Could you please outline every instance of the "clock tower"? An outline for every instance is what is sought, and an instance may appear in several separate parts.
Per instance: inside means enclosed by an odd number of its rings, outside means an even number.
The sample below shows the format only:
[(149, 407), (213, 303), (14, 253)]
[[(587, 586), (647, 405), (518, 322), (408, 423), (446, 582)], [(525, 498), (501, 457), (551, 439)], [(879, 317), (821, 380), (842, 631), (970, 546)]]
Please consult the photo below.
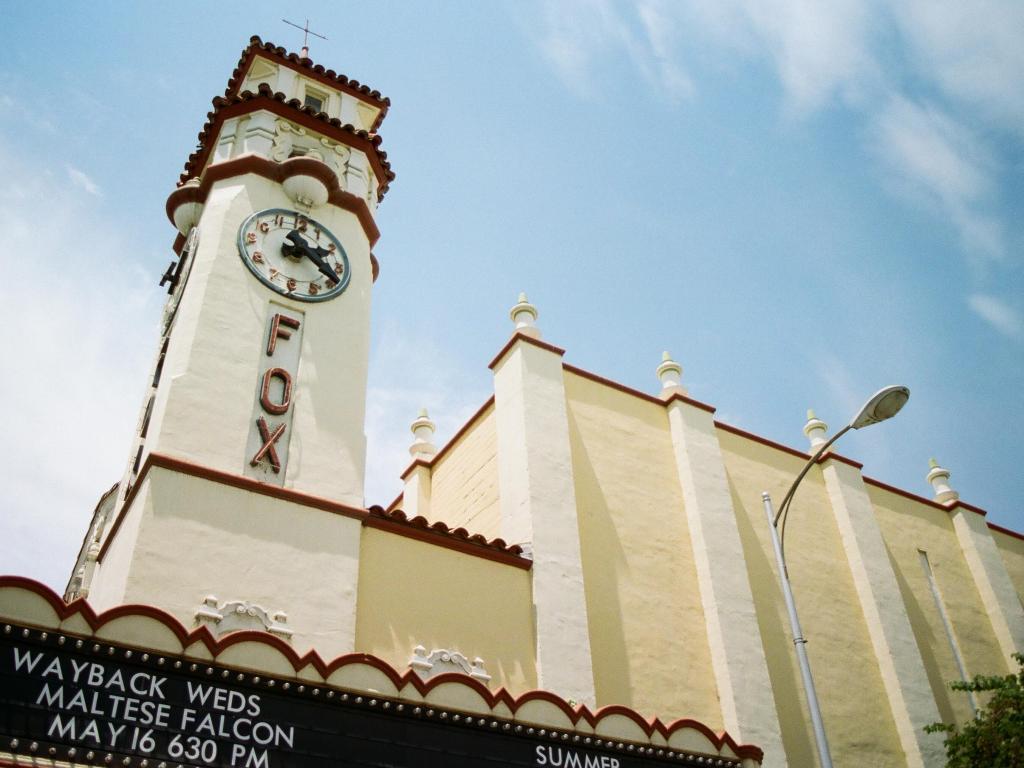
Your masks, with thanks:
[(365, 460), (364, 426), (371, 293), (378, 266), (371, 250), (378, 237), (374, 211), (394, 177), (377, 134), (390, 102), (366, 86), (254, 37), (243, 53), (222, 97), (217, 98), (165, 209), (178, 231), (175, 260), (162, 278), (169, 294), (149, 386), (124, 479), (98, 506), (69, 587), (69, 597), (86, 596), (97, 609), (128, 602), (161, 605), (189, 626), (199, 611), (216, 611), (231, 601), (253, 608), (284, 636), (314, 632), (306, 640), (329, 653), (352, 650)]

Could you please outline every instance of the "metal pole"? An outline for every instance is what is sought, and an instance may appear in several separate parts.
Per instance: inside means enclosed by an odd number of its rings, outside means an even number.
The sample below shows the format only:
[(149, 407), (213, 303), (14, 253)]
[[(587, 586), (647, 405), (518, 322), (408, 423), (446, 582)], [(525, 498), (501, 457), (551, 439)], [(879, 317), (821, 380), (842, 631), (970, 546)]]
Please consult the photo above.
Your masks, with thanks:
[(832, 768), (832, 761), (805, 646), (807, 641), (803, 637), (789, 580), (788, 573), (781, 547), (770, 497), (767, 492), (763, 492), (762, 497), (770, 531), (792, 633), (815, 737), (821, 768)]

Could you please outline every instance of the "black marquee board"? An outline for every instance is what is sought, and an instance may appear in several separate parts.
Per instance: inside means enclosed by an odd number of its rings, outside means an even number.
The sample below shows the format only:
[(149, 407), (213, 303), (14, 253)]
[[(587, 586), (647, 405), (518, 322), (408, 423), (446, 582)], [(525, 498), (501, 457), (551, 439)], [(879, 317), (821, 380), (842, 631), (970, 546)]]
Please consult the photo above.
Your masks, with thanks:
[(488, 768), (551, 766), (555, 768), (642, 768), (658, 766), (738, 766), (739, 761), (665, 750), (663, 755), (639, 755), (626, 745), (606, 749), (584, 744), (584, 735), (522, 728), (492, 717), (481, 718), (410, 703), (377, 698), (371, 693), (348, 692), (242, 673), (221, 667), (115, 645), (11, 626), (0, 638), (0, 750), (83, 763), (141, 768), (192, 766), (202, 768)]

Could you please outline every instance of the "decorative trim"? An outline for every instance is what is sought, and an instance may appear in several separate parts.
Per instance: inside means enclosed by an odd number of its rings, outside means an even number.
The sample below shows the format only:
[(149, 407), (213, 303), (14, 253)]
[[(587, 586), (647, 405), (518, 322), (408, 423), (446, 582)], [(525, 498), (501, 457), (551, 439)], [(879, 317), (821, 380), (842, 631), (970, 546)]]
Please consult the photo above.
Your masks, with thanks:
[(899, 488), (869, 477), (864, 476), (864, 482), (897, 495), (946, 512), (953, 512), (958, 506), (982, 516), (987, 516), (986, 510), (959, 500), (949, 504), (944, 504)]
[(382, 200), (390, 184), (395, 178), (385, 151), (380, 149), (381, 139), (379, 135), (366, 132), (305, 106), (297, 99), (289, 99), (282, 92), (274, 92), (265, 82), (258, 85), (258, 92), (246, 91), (228, 98), (218, 97), (213, 100), (214, 109), (210, 113), (198, 136), (198, 149), (188, 156), (183, 172), (179, 178), (179, 185), (183, 185), (191, 178), (201, 176), (216, 143), (215, 139), (224, 121), (233, 117), (264, 110), (365, 153), (378, 180), (377, 200)]
[(294, 633), (287, 625), (287, 614), (281, 610), (271, 614), (261, 606), (247, 601), (235, 600), (218, 605), (218, 599), (213, 595), (208, 595), (194, 613), (197, 624), (208, 627), (213, 634), (219, 636), (234, 631), (243, 631), (251, 628), (242, 628), (237, 626), (240, 622), (262, 625), (254, 631), (266, 631), (289, 642)]
[[(169, 195), (165, 207), (168, 218), (173, 222), (173, 212), (180, 205), (187, 202), (204, 203), (215, 182), (251, 173), (280, 183), (290, 176), (299, 174), (310, 175), (324, 182), (329, 191), (328, 202), (352, 213), (358, 218), (371, 247), (379, 240), (380, 232), (365, 201), (357, 196), (342, 189), (338, 177), (331, 168), (324, 163), (310, 158), (293, 158), (280, 163), (255, 155), (247, 155), (214, 164), (205, 169), (198, 185), (181, 185)], [(175, 241), (175, 251), (179, 253), (186, 239), (179, 233)], [(371, 266), (375, 260), (371, 254)]]
[(521, 341), (554, 353), (560, 356), (564, 355), (565, 350), (536, 338), (517, 331), (512, 335), (508, 341), (488, 365), (489, 369), (493, 370), (516, 343), (517, 341)]
[(777, 442), (723, 422), (715, 420), (715, 427), (722, 430), (753, 441), (788, 454), (802, 459), (805, 461), (811, 458), (809, 454)]
[(563, 370), (578, 376), (627, 394), (655, 405), (664, 406), (666, 401), (659, 397), (630, 387), (592, 372), (567, 363), (563, 363)]
[[(429, 459), (419, 458), (415, 458), (400, 475), (401, 480), (405, 481), (410, 474), (418, 467), (424, 467), (429, 469), (432, 465), (433, 462)], [(391, 505), (387, 508), (390, 509)]]
[(822, 464), (828, 460), (835, 460), (853, 467), (859, 470), (863, 469), (863, 464), (852, 459), (851, 459), (829, 450), (815, 461), (818, 464)]
[(618, 391), (628, 394), (656, 405), (665, 406), (676, 400), (683, 402), (714, 414), (716, 409), (712, 406), (684, 395), (679, 392), (674, 392), (670, 396), (663, 398), (640, 391), (606, 378), (594, 373), (567, 363), (563, 363), (563, 369), (581, 377), (609, 387)]
[(467, 675), (487, 686), (492, 676), (485, 671), (483, 658), (477, 657), (471, 662), (463, 653), (446, 649), (433, 649), (428, 655), (424, 646), (417, 645), (409, 662), (409, 666), (420, 675), (422, 679), (426, 680), (446, 672), (453, 672)]
[(472, 554), (526, 570), (531, 570), (532, 561), (521, 557), (522, 548), (518, 545), (509, 545), (501, 538), (487, 540), (482, 534), (472, 534), (466, 529), (461, 527), (452, 529), (441, 521), (430, 523), (423, 515), (408, 519), (404, 512), (398, 509), (387, 511), (379, 506), (374, 506), (369, 509), (369, 516), (362, 521), (365, 526), (388, 531), (396, 534), (430, 543), (435, 543), (457, 551)]
[(363, 510), (306, 493), (261, 482), (244, 476), (232, 474), (159, 453), (149, 453), (99, 552), (98, 561), (102, 561), (150, 470), (156, 467), (223, 484), (232, 487), (359, 520), (363, 525), (497, 562), (527, 570), (532, 567), (532, 562), (520, 556), (521, 550), (518, 546), (508, 545), (500, 538), (489, 541), (481, 535), (472, 535), (464, 528), (451, 529), (443, 523), (430, 524), (425, 518), (417, 517), (409, 521), (401, 510), (387, 512), (377, 505)]
[[(514, 696), (505, 687), (494, 692), (468, 675), (445, 673), (425, 681), (412, 669), (401, 673), (382, 659), (366, 653), (346, 653), (327, 662), (313, 649), (301, 656), (286, 642), (266, 632), (238, 631), (217, 639), (205, 626), (188, 630), (170, 614), (151, 605), (122, 605), (97, 614), (83, 598), (65, 604), (57, 594), (41, 583), (21, 576), (0, 576), (0, 589), (13, 588), (31, 592), (47, 603), (56, 615), (58, 623), (40, 628), (40, 634), (92, 639), (106, 625), (117, 619), (137, 616), (152, 619), (166, 628), (179, 642), (182, 657), (195, 659), (197, 664), (216, 664), (236, 670), (230, 665), (217, 663), (216, 658), (233, 645), (255, 642), (277, 652), (295, 671), (295, 678), (305, 685), (296, 688), (296, 693), (318, 696), (325, 690), (342, 690), (326, 684), (309, 681), (313, 670), (325, 681), (337, 670), (350, 665), (363, 665), (381, 672), (399, 693), (409, 686), (425, 699), (433, 689), (452, 683), (460, 684), (472, 690), (492, 712), (501, 705), (507, 707), (512, 717), (529, 702), (539, 700), (548, 702), (563, 713), (574, 728), (583, 723), (596, 731), (604, 718), (615, 715), (627, 718), (649, 739), (656, 734), (667, 740), (677, 731), (689, 728), (704, 736), (718, 752), (729, 748), (740, 760), (751, 759), (761, 763), (763, 752), (757, 746), (739, 744), (726, 733), (716, 734), (703, 723), (686, 718), (666, 722), (656, 717), (648, 720), (634, 710), (618, 704), (593, 710), (584, 705), (573, 705), (549, 691), (535, 690)], [(150, 654), (148, 661), (155, 665), (168, 656), (131, 643), (121, 643), (106, 638), (94, 641), (99, 653), (119, 646)], [(627, 751), (628, 741), (587, 735), (586, 745)], [(92, 636), (60, 629), (59, 624), (79, 615), (92, 631)], [(509, 724), (518, 734), (545, 735), (507, 718), (497, 718), (496, 722)], [(648, 754), (653, 754), (653, 749), (662, 749), (669, 756), (686, 753), (670, 748), (638, 744)], [(194, 651), (192, 657), (185, 654), (194, 645), (204, 646), (213, 661)], [(259, 675), (259, 681), (268, 686), (278, 687), (274, 676)], [(251, 670), (236, 669), (240, 675), (253, 679)], [(738, 761), (725, 757), (723, 765), (736, 766)], [(567, 741), (557, 729), (552, 729), (550, 735)], [(10, 623), (4, 625), (3, 631), (12, 632)], [(279, 688), (287, 690), (291, 684), (281, 683)]]
[(1024, 534), (1012, 530), (991, 522), (986, 522), (988, 528), (1017, 539), (1024, 540)]
[(710, 405), (694, 399), (676, 390), (662, 400), (666, 406), (670, 403), (677, 400), (688, 404), (713, 414), (716, 412), (716, 408)]
[(381, 111), (370, 130), (376, 131), (386, 115), (391, 103), (389, 98), (381, 96), (380, 92), (321, 65), (313, 64), (311, 59), (302, 57), (270, 42), (263, 42), (259, 36), (252, 36), (228, 82), (224, 96), (236, 95), (255, 56), (261, 56), (313, 79), (333, 89), (341, 90), (363, 101), (368, 101)]

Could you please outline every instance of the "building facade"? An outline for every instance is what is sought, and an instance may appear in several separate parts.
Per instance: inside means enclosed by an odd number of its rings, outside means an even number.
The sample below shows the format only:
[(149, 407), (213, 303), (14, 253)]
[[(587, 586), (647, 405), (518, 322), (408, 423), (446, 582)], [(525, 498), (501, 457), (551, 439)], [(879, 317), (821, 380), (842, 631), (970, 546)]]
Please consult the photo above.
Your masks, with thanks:
[[(444, 716), (444, 728), (457, 735), (437, 764), (474, 764), (467, 734), (494, 731), (494, 748), (511, 765), (815, 765), (815, 751), (761, 496), (781, 498), (810, 455), (716, 420), (714, 407), (689, 397), (680, 367), (665, 354), (652, 393), (636, 391), (564, 362), (564, 351), (540, 335), (537, 309), (522, 295), (511, 311), (510, 339), (490, 363), (494, 393), (446, 445), (433, 445), (433, 424), (425, 412), (414, 420), (404, 492), (388, 508), (364, 507), (364, 434), (371, 295), (377, 274), (375, 212), (394, 177), (377, 132), (390, 104), (378, 92), (254, 37), (217, 99), (166, 211), (180, 234), (165, 280), (170, 295), (125, 477), (100, 499), (63, 599), (17, 576), (0, 581), (0, 612), (12, 640), (4, 671), (24, 694), (8, 698), (6, 713), (25, 706), (37, 714), (26, 725), (8, 713), (0, 761), (36, 765), (39, 759), (152, 765), (307, 765), (338, 757), (326, 746), (305, 751), (267, 724), (264, 758), (243, 751), (259, 739), (243, 710), (229, 711), (259, 689), (268, 706), (286, 715), (308, 705), (274, 698), (287, 685), (291, 697), (346, 697), (347, 717), (410, 741), (394, 765), (433, 765), (419, 750), (415, 718)], [(833, 755), (838, 765), (934, 766), (942, 763), (941, 738), (922, 728), (939, 720), (964, 723), (977, 702), (950, 691), (946, 682), (978, 674), (1007, 674), (1013, 652), (1024, 652), (1024, 537), (986, 523), (984, 511), (961, 501), (937, 464), (928, 473), (934, 497), (928, 498), (871, 480), (860, 464), (834, 452), (825, 454), (802, 483), (787, 536), (787, 555)], [(85, 732), (70, 703), (79, 688), (57, 694), (57, 673), (86, 668), (85, 658), (61, 660), (71, 642), (81, 652), (139, 664), (139, 656), (171, 660), (190, 675), (206, 674), (243, 686), (222, 690), (228, 731), (202, 735), (195, 756), (170, 753), (192, 736), (186, 700), (171, 703), (150, 751)], [(827, 425), (809, 414), (805, 432), (812, 452), (827, 436)], [(315, 733), (323, 715), (313, 706), (299, 734)], [(108, 709), (101, 718), (113, 732), (126, 724)], [(168, 687), (193, 694), (193, 683), (169, 678)], [(131, 679), (156, 680), (157, 674), (135, 670)]]

